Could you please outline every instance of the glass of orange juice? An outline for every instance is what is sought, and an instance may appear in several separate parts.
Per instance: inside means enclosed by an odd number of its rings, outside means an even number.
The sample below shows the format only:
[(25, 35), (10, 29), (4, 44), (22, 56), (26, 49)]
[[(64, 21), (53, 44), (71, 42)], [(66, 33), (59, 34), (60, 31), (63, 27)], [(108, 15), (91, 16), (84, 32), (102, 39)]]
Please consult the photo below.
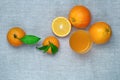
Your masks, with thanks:
[(90, 49), (92, 45), (92, 41), (91, 40), (88, 32), (83, 30), (77, 30), (79, 31), (75, 31), (71, 36), (69, 40), (70, 48), (71, 46), (72, 50), (76, 52), (76, 53), (83, 54), (87, 53)]

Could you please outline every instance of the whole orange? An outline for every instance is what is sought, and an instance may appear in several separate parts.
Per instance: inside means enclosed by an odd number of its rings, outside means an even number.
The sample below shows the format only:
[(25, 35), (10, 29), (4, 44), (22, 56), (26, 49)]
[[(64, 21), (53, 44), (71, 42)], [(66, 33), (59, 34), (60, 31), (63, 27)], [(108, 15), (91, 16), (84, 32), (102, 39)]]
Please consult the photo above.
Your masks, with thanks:
[(108, 24), (104, 22), (97, 22), (95, 23), (91, 26), (89, 30), (91, 38), (92, 39), (94, 43), (99, 44), (103, 44), (109, 41), (111, 37), (112, 31), (109, 25), (110, 24)]
[[(56, 46), (58, 49), (60, 44), (59, 45), (59, 41), (56, 37), (52, 36), (49, 36), (45, 38), (43, 42), (43, 46), (50, 45), (49, 42), (50, 42)], [(52, 54), (51, 47), (50, 47), (47, 52), (48, 54)]]
[(77, 28), (86, 28), (89, 24), (91, 20), (91, 14), (89, 10), (87, 9), (89, 8), (85, 8), (87, 7), (80, 5), (76, 5), (78, 6), (74, 6), (71, 10), (69, 14), (69, 19), (72, 25)]
[(17, 47), (22, 45), (22, 43), (19, 39), (23, 37), (25, 34), (24, 30), (18, 27), (14, 27), (10, 29), (7, 34), (7, 39), (9, 43), (13, 46)]

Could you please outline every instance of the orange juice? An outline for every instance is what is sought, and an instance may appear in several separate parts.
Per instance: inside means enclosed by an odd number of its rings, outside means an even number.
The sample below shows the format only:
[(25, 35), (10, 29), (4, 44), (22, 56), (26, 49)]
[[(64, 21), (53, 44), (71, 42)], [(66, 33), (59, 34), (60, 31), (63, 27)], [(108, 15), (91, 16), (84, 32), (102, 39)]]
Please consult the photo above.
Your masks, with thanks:
[(73, 50), (77, 53), (82, 54), (83, 54), (89, 51), (90, 48), (92, 44), (92, 42), (90, 38), (89, 33), (83, 30), (79, 30), (75, 32), (71, 35), (69, 42), (70, 46), (72, 49)]

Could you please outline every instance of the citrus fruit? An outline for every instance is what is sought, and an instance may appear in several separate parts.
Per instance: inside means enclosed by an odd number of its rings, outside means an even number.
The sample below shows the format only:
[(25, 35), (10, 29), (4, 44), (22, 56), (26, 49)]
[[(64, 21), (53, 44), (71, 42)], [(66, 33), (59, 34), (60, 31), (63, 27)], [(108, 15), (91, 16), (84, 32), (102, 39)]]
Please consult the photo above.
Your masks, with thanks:
[[(49, 36), (45, 38), (43, 42), (43, 46), (47, 46), (45, 45), (49, 46), (50, 44), (51, 43), (57, 47), (58, 49), (60, 45), (59, 42), (59, 41), (56, 37), (52, 36)], [(52, 54), (52, 51), (50, 46), (49, 49), (48, 48), (47, 53)]]
[(91, 14), (89, 10), (87, 9), (89, 8), (85, 8), (87, 7), (80, 5), (76, 5), (78, 6), (75, 6), (70, 10), (69, 15), (69, 19), (72, 25), (77, 28), (86, 28), (89, 24), (91, 20)]
[(7, 39), (9, 43), (13, 46), (18, 47), (16, 46), (21, 46), (23, 44), (19, 39), (23, 37), (25, 34), (24, 30), (18, 27), (14, 27), (10, 29), (7, 34)]
[(68, 35), (70, 33), (71, 29), (71, 25), (69, 21), (70, 20), (68, 20), (64, 17), (58, 17), (54, 19), (52, 23), (52, 30), (54, 34), (60, 37), (64, 37)]
[(75, 31), (74, 34), (73, 32), (69, 40), (70, 48), (71, 46), (72, 50), (74, 50), (76, 53), (83, 54), (87, 53), (90, 49), (92, 44), (92, 42), (90, 38), (90, 36), (88, 32), (83, 30), (77, 30), (79, 31)]
[(95, 23), (91, 26), (89, 30), (91, 38), (92, 39), (94, 43), (99, 44), (103, 44), (107, 42), (108, 42), (111, 37), (112, 31), (109, 25), (110, 24), (108, 24), (105, 22), (97, 22)]

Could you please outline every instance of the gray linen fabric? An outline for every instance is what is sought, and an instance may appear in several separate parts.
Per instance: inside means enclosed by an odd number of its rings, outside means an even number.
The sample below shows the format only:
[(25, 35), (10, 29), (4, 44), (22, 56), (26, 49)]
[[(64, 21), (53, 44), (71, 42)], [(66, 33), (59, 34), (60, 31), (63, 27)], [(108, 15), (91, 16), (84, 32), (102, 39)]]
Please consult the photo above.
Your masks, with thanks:
[[(120, 26), (120, 0), (0, 0), (0, 80), (120, 80)], [(83, 55), (79, 55), (72, 51), (69, 46), (69, 39), (70, 35), (64, 38), (58, 38), (60, 41), (60, 46), (61, 44), (59, 51), (56, 55), (52, 56), (45, 54), (38, 50), (36, 50), (35, 45), (27, 46), (29, 45), (24, 45), (21, 47), (15, 48), (9, 45), (6, 39), (6, 35), (9, 29), (15, 26), (19, 26), (25, 30), (27, 34), (32, 34), (38, 36), (42, 38), (39, 44), (43, 41), (44, 38), (50, 35), (54, 35), (52, 32), (51, 27), (51, 23), (54, 18), (59, 16), (63, 16), (67, 18), (70, 10), (74, 5), (81, 5), (85, 5), (85, 6), (89, 8), (92, 14), (92, 20), (90, 25), (98, 21), (104, 21), (110, 24), (113, 31), (112, 37), (111, 39), (107, 44), (103, 45), (97, 45), (93, 44), (92, 48), (88, 53), (88, 54)], [(72, 32), (70, 34), (77, 30), (78, 29), (72, 28)]]

